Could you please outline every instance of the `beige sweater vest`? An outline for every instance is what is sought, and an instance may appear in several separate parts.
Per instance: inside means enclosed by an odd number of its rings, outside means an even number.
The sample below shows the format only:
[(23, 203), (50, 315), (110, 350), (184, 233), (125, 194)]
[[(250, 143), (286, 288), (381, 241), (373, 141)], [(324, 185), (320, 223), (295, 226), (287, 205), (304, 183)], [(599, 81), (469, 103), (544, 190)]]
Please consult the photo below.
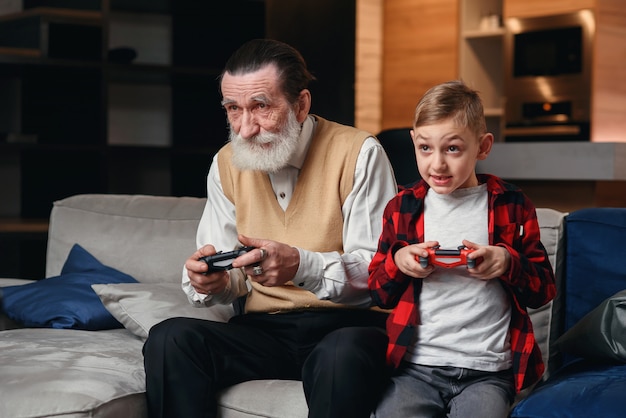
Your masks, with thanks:
[[(357, 158), (363, 143), (370, 134), (359, 130), (332, 122), (316, 116), (317, 126), (308, 152), (296, 184), (292, 198), (286, 210), (282, 210), (273, 192), (269, 176), (261, 171), (238, 170), (231, 165), (232, 148), (229, 143), (221, 149), (218, 155), (218, 164), (222, 186), (226, 196), (235, 206), (238, 232), (251, 237), (270, 239), (315, 252), (343, 251), (342, 235), (343, 231), (342, 205), (352, 189)], [(269, 312), (274, 313), (295, 310), (344, 307), (329, 301), (320, 300), (311, 292), (295, 287), (291, 281), (284, 286), (266, 287), (251, 280), (252, 288), (246, 303), (246, 312)]]

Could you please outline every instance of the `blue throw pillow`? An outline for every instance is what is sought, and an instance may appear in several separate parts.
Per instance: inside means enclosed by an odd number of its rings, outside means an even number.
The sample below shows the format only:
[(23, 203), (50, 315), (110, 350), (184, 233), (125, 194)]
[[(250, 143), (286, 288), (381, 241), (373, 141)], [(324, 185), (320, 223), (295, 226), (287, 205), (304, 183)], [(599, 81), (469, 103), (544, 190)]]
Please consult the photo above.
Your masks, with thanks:
[(137, 283), (134, 278), (113, 268), (104, 265), (78, 244), (74, 244), (59, 276), (49, 278), (28, 284), (1, 288), (3, 309), (8, 317), (28, 327), (66, 328), (88, 330), (99, 330), (123, 327), (106, 309), (91, 287), (92, 284)]

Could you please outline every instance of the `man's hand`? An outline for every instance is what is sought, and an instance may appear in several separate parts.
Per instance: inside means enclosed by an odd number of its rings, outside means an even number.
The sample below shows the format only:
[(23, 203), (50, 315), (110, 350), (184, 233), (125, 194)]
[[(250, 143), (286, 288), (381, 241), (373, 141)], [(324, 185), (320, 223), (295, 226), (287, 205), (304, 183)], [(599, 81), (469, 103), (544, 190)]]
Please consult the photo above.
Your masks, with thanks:
[(208, 295), (222, 293), (229, 283), (229, 274), (225, 271), (219, 271), (208, 274), (208, 265), (204, 261), (198, 260), (202, 257), (215, 254), (216, 252), (214, 246), (209, 244), (202, 247), (191, 256), (187, 260), (185, 264), (192, 287), (199, 293)]
[(256, 249), (240, 256), (233, 261), (233, 268), (237, 268), (244, 267), (245, 273), (254, 281), (259, 283), (264, 286), (280, 286), (293, 279), (298, 269), (300, 261), (299, 255), (299, 251), (295, 248), (286, 244), (270, 240), (246, 237), (246, 236), (239, 234), (239, 240), (243, 245), (256, 247)]

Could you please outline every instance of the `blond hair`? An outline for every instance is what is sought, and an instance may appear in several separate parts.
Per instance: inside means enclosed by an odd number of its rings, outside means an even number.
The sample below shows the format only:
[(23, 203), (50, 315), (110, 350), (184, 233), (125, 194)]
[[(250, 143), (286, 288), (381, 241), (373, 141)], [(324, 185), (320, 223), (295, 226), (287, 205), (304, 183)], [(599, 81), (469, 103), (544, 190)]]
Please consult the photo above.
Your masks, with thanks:
[(457, 126), (470, 129), (478, 138), (486, 132), (486, 125), (482, 101), (477, 91), (470, 88), (462, 80), (454, 80), (437, 85), (429, 89), (422, 97), (418, 103), (415, 110), (413, 127), (416, 128), (422, 126), (430, 125), (446, 119), (452, 118)]

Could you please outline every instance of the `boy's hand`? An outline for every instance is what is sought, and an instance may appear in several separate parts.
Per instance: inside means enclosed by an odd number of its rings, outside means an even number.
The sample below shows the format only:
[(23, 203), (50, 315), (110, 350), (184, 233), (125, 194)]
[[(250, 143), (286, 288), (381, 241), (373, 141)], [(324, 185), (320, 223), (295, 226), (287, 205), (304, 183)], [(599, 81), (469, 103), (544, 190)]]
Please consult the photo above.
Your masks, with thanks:
[(489, 280), (500, 277), (509, 270), (511, 257), (509, 252), (504, 247), (485, 245), (480, 245), (464, 239), (462, 242), (467, 248), (474, 250), (468, 257), (477, 261), (475, 267), (467, 270), (471, 276), (478, 279)]
[(403, 274), (416, 278), (427, 278), (433, 270), (434, 267), (430, 262), (426, 268), (421, 267), (419, 261), (419, 257), (428, 257), (428, 252), (426, 249), (438, 245), (438, 241), (429, 241), (424, 243), (408, 245), (398, 250), (394, 255), (394, 262)]

